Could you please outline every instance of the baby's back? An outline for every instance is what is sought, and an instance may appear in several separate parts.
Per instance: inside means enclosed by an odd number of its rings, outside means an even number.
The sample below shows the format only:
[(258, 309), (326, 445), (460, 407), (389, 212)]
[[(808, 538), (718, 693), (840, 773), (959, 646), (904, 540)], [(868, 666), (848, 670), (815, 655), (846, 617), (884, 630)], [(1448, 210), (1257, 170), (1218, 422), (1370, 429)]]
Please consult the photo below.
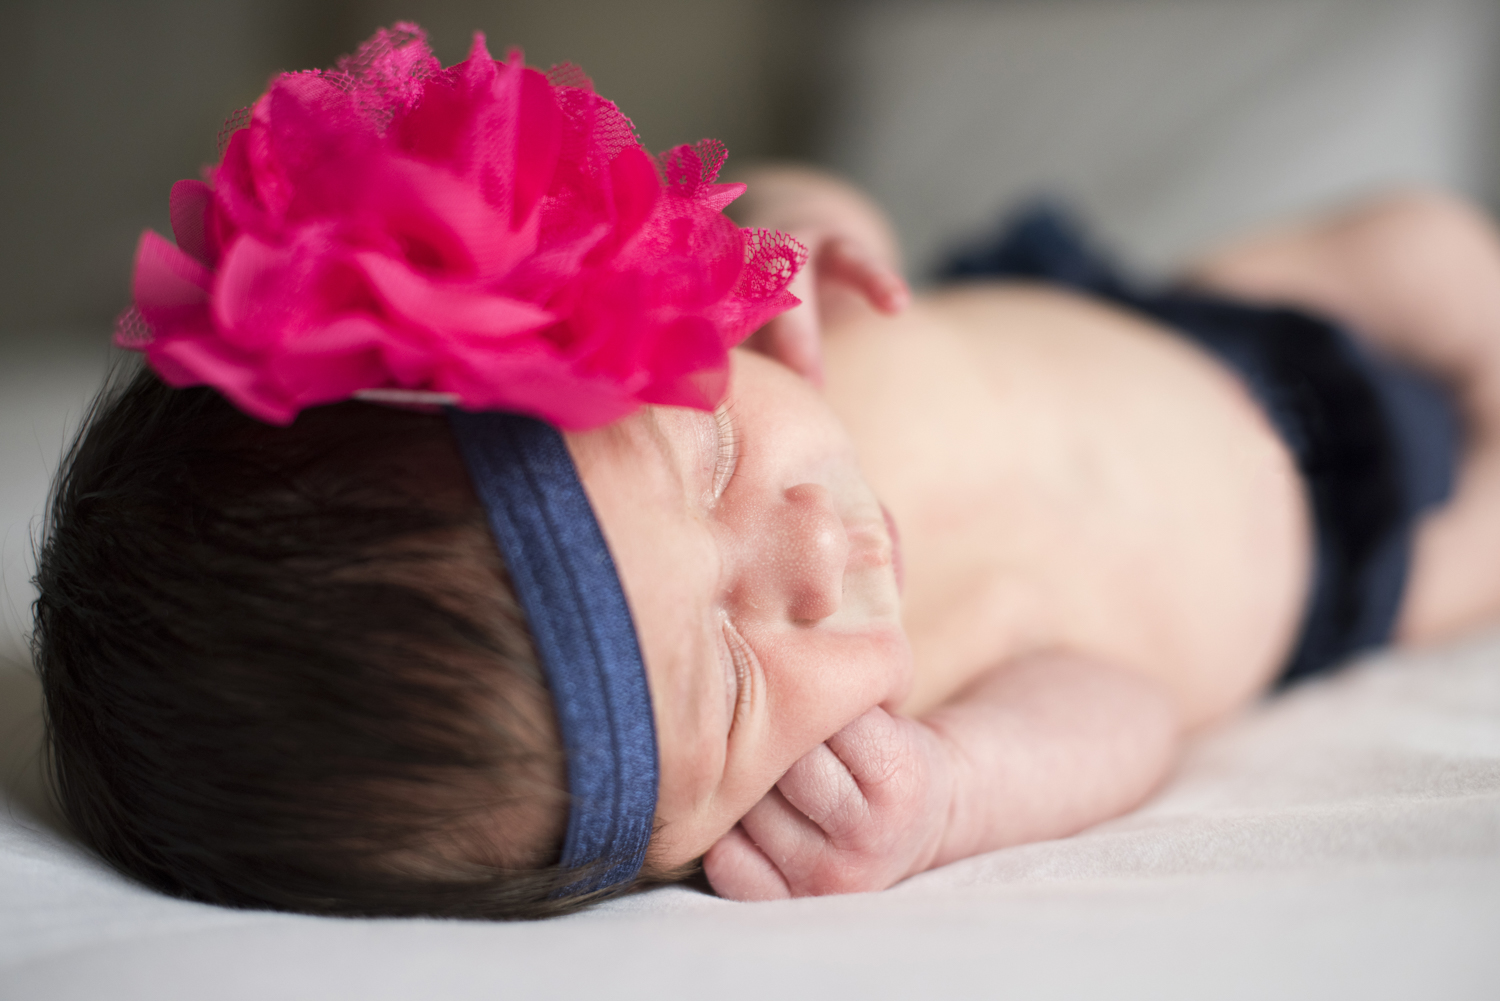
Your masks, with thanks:
[(899, 524), (905, 565), (905, 622), (916, 654), (917, 682), (906, 708), (917, 714), (944, 700), (981, 671), (1029, 651), (1064, 647), (1097, 655), (1158, 678), (1180, 695), (1189, 722), (1205, 722), (1266, 683), (1286, 658), (1300, 623), (1311, 567), (1309, 517), (1302, 483), (1283, 443), (1233, 375), (1195, 346), (1143, 318), (1052, 288), (1012, 284), (964, 287), (927, 298), (894, 319), (865, 313), (827, 332), (828, 397), (855, 437), (866, 473)]

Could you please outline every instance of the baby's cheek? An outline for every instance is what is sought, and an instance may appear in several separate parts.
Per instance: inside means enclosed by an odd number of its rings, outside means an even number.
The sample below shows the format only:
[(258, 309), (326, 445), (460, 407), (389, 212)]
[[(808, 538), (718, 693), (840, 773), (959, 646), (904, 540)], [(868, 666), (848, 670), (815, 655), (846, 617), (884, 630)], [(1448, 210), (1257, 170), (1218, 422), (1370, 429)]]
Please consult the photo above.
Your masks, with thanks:
[(724, 750), (721, 740), (685, 740), (658, 722), (659, 763), (660, 767), (658, 802), (660, 810), (669, 810), (676, 815), (700, 813), (713, 802), (724, 767)]
[(884, 625), (850, 633), (819, 629), (789, 629), (763, 638), (759, 648), (771, 696), (773, 745), (778, 764), (783, 770), (873, 707), (898, 704), (912, 687), (911, 650), (899, 625)]
[(749, 806), (745, 806), (732, 816), (733, 807), (724, 800), (718, 780), (722, 772), (722, 761), (713, 768), (707, 767), (701, 758), (664, 756), (661, 763), (657, 816), (659, 831), (652, 844), (652, 857), (658, 865), (670, 868), (685, 864), (700, 856), (731, 828)]
[(881, 678), (886, 690), (877, 704), (889, 712), (895, 712), (911, 693), (915, 678), (915, 665), (910, 643), (904, 629), (898, 625), (881, 631), (871, 638), (870, 657), (881, 665), (885, 673)]

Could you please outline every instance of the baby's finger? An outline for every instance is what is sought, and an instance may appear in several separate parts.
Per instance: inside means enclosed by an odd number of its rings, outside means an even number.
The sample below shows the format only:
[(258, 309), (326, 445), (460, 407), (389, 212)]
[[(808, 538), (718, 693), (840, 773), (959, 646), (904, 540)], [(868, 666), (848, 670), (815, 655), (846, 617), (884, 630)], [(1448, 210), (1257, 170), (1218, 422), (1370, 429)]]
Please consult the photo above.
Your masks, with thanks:
[(703, 858), (704, 873), (715, 892), (727, 899), (746, 901), (784, 899), (792, 895), (786, 880), (739, 824), (712, 846)]
[(849, 769), (825, 743), (820, 745), (793, 764), (776, 786), (791, 807), (803, 814), (835, 842), (851, 838), (869, 817), (868, 805), (857, 782)]
[(824, 746), (838, 759), (858, 785), (862, 799), (888, 797), (904, 793), (903, 780), (912, 778), (913, 758), (921, 752), (915, 743), (917, 725), (908, 719), (891, 715), (878, 706), (857, 718), (828, 740)]
[(811, 297), (804, 297), (803, 303), (769, 322), (746, 341), (748, 348), (775, 359), (816, 385), (821, 386), (823, 381), (820, 332), (815, 303)]
[(740, 826), (785, 881), (794, 896), (827, 892), (834, 888), (824, 885), (831, 845), (825, 833), (808, 818), (790, 804), (779, 790), (773, 789), (741, 819)]
[(910, 303), (910, 289), (904, 278), (894, 269), (859, 249), (854, 242), (846, 238), (837, 238), (827, 242), (820, 250), (818, 263), (820, 276), (840, 280), (859, 290), (877, 310), (890, 314), (901, 312)]

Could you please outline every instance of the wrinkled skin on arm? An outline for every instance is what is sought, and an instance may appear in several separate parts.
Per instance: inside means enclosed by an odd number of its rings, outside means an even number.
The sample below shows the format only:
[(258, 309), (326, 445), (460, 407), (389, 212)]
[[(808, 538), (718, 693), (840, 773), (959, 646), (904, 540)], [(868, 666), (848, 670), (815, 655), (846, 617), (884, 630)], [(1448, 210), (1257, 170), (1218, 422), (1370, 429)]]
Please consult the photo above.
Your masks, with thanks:
[(1142, 677), (1084, 657), (1053, 653), (1025, 658), (989, 671), (947, 704), (916, 720), (876, 707), (798, 761), (772, 791), (704, 856), (705, 871), (716, 892), (733, 899), (754, 900), (879, 890), (935, 866), (1011, 845), (1065, 836), (1136, 806), (1162, 781), (1175, 757), (1180, 738), (1179, 718), (1166, 692)]

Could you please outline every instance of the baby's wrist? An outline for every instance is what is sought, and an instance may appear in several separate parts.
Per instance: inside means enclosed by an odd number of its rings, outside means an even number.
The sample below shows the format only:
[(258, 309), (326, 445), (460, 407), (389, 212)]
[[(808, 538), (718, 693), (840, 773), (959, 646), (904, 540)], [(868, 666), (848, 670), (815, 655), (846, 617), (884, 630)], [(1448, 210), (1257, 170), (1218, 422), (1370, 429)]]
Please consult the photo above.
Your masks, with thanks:
[(973, 763), (965, 753), (960, 741), (939, 721), (929, 722), (924, 720), (920, 723), (932, 736), (935, 753), (941, 755), (943, 781), (943, 795), (936, 821), (937, 833), (936, 842), (925, 868), (935, 868), (982, 852), (982, 817), (972, 808), (973, 802), (962, 793), (966, 787), (972, 789)]
[(939, 866), (959, 856), (950, 855), (948, 849), (952, 836), (958, 800), (955, 776), (958, 750), (941, 730), (932, 727), (920, 720), (911, 720), (912, 725), (921, 733), (921, 741), (925, 748), (925, 764), (928, 780), (928, 801), (922, 815), (926, 822), (922, 843), (903, 879)]

